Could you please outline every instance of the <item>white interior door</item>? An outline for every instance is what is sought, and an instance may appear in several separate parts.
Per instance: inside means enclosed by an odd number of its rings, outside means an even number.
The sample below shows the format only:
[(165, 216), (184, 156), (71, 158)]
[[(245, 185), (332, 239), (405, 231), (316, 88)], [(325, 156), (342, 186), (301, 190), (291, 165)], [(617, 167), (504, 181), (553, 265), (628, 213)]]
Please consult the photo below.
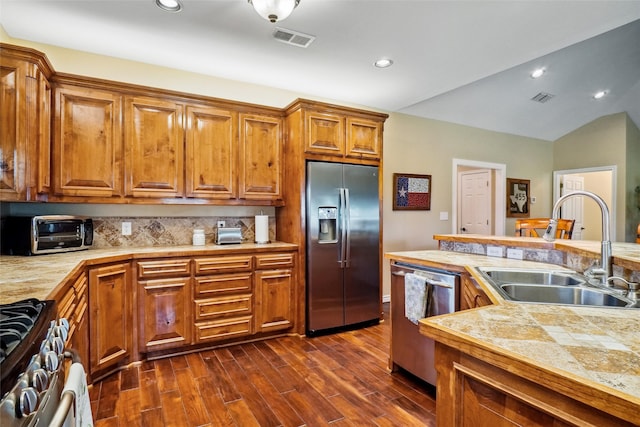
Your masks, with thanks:
[(488, 235), (492, 234), (492, 216), (491, 212), (492, 200), (491, 196), (492, 192), (491, 171), (484, 169), (482, 170), (473, 170), (460, 172), (458, 182), (460, 187), (459, 191), (460, 197), (460, 219), (458, 222), (460, 225), (460, 233), (467, 234), (481, 234)]
[[(573, 197), (566, 200), (561, 207), (561, 218), (569, 219), (573, 219), (575, 220), (572, 238), (574, 240), (581, 240), (584, 227), (584, 202), (583, 197)], [(566, 175), (563, 177), (562, 194), (563, 195), (576, 191), (580, 191), (584, 190), (584, 176)]]

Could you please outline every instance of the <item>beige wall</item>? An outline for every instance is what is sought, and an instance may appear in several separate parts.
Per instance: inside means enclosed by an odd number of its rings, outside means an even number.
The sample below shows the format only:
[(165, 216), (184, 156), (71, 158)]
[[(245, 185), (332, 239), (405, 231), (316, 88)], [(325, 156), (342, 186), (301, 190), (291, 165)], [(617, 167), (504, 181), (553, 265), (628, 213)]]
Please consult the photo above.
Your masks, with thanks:
[(625, 242), (634, 242), (637, 234), (637, 228), (640, 223), (640, 130), (629, 118), (627, 121), (627, 151), (626, 156), (627, 172), (625, 189), (626, 205), (626, 215)]
[(629, 120), (626, 113), (619, 113), (602, 117), (591, 122), (556, 140), (553, 146), (553, 170), (566, 170), (617, 165), (617, 176), (616, 185), (617, 189), (616, 206), (608, 206), (615, 217), (616, 228), (611, 238), (615, 241), (625, 241), (625, 215), (627, 200), (625, 196), (627, 184), (627, 129)]

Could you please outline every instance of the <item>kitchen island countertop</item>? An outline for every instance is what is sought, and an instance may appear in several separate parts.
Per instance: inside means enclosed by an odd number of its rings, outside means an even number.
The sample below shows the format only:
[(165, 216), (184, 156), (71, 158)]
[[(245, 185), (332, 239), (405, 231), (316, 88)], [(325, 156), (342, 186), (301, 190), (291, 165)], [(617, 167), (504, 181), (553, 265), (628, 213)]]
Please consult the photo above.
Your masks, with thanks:
[(489, 353), (508, 357), (531, 368), (535, 372), (555, 378), (558, 382), (555, 386), (570, 395), (577, 387), (602, 396), (623, 414), (638, 413), (640, 406), (640, 309), (601, 308), (581, 306), (517, 303), (502, 300), (474, 269), (488, 266), (526, 268), (563, 268), (556, 265), (436, 250), (387, 252), (384, 256), (391, 260), (460, 271), (468, 271), (497, 304), (420, 320), (420, 329), (423, 334), (456, 348), (473, 346)]

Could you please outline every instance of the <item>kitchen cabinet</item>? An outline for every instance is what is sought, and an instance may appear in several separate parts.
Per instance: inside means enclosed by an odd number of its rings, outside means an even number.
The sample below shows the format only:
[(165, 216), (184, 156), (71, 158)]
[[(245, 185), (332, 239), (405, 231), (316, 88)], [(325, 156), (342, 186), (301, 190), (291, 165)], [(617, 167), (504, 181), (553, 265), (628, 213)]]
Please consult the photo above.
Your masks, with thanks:
[(194, 263), (194, 322), (194, 343), (214, 342), (253, 335), (254, 296), (253, 287), (253, 257), (249, 254), (232, 255), (195, 258)]
[(460, 309), (464, 310), (493, 304), (485, 292), (484, 292), (475, 279), (468, 274), (461, 274), (461, 285), (462, 293), (461, 291)]
[(121, 196), (123, 191), (123, 144), (121, 120), (122, 97), (116, 93), (60, 83), (55, 89), (55, 110), (53, 152), (53, 191), (56, 196), (69, 197), (103, 197), (108, 198)]
[(2, 130), (0, 137), (0, 201), (31, 201), (46, 200), (50, 185), (50, 129), (51, 107), (51, 87), (49, 79), (53, 71), (46, 58), (39, 53), (30, 49), (0, 44), (0, 108), (2, 112), (0, 123)]
[(594, 405), (588, 405), (546, 386), (544, 382), (536, 381), (530, 376), (514, 367), (507, 365), (506, 369), (493, 365), (491, 356), (474, 348), (469, 349), (476, 357), (436, 342), (436, 367), (438, 372), (436, 424), (443, 427), (454, 426), (478, 426), (478, 420), (482, 420), (482, 425), (564, 426), (584, 425), (617, 427), (634, 425), (599, 409)]
[(294, 323), (293, 301), (294, 277), (294, 254), (290, 253), (280, 254), (275, 254), (256, 255), (255, 289), (256, 301), (256, 332), (267, 332), (290, 329)]
[(184, 196), (184, 171), (183, 104), (157, 97), (130, 96), (125, 98), (124, 126), (125, 130), (125, 195), (130, 197), (149, 198), (175, 198)]
[(282, 199), (283, 183), (283, 147), (282, 136), (283, 120), (279, 117), (255, 114), (241, 113), (240, 117), (239, 176), (239, 198), (249, 200), (278, 200)]
[(192, 299), (191, 278), (191, 260), (187, 258), (141, 261), (137, 262), (137, 272), (139, 331), (138, 330), (139, 350), (143, 353), (185, 346), (191, 343), (192, 316), (191, 303)]
[(313, 154), (318, 154), (350, 159), (368, 159), (377, 160), (381, 159), (382, 141), (382, 121), (363, 117), (352, 116), (347, 112), (334, 112), (319, 105), (304, 108), (304, 116), (306, 132), (304, 140), (306, 153)]
[(117, 367), (126, 364), (132, 360), (134, 334), (133, 299), (134, 294), (132, 290), (130, 262), (102, 266), (89, 269), (89, 299), (90, 313), (89, 317), (90, 333), (90, 373), (99, 375)]
[(65, 348), (73, 350), (77, 355), (82, 363), (86, 366), (89, 360), (89, 333), (88, 329), (89, 325), (88, 302), (88, 278), (86, 272), (81, 272), (76, 278), (72, 279), (70, 286), (64, 289), (62, 295), (56, 297), (58, 314), (59, 318), (65, 318), (69, 323), (69, 331)]
[(185, 165), (186, 177), (186, 197), (209, 199), (235, 199), (238, 195), (237, 185), (238, 165), (238, 123), (237, 113), (230, 110), (207, 106), (188, 106), (186, 108), (186, 161)]

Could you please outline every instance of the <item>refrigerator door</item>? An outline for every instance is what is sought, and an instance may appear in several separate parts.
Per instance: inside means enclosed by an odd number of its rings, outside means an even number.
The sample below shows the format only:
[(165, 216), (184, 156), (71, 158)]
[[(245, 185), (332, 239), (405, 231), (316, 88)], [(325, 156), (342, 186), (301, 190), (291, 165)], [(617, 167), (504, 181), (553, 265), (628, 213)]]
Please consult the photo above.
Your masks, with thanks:
[(347, 191), (347, 203), (349, 207), (347, 214), (347, 257), (344, 270), (345, 304), (345, 324), (349, 325), (379, 319), (381, 314), (380, 295), (379, 208), (378, 185), (378, 168), (374, 166), (352, 165), (343, 165), (344, 186)]
[[(344, 302), (343, 271), (340, 257), (343, 246), (343, 204), (340, 197), (342, 185), (342, 165), (333, 163), (308, 162), (307, 167), (306, 201), (307, 211), (307, 249), (307, 323), (306, 327), (309, 332), (337, 327), (344, 325)], [(334, 211), (336, 218), (333, 222)]]

